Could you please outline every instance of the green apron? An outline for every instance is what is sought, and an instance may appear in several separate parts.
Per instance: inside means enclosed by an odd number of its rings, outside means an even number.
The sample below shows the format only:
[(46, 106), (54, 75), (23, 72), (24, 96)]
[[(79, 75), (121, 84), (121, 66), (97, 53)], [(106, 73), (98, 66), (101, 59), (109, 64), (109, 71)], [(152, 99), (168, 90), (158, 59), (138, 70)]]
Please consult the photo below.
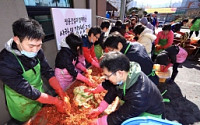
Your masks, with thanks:
[(199, 31), (200, 29), (200, 19), (197, 19), (194, 23), (194, 25), (193, 23), (190, 29), (192, 31)]
[(140, 117), (145, 116), (150, 116), (156, 118), (160, 118), (161, 120), (162, 116), (163, 115), (156, 115), (149, 113), (145, 112), (141, 114), (140, 113)]
[(97, 59), (99, 59), (103, 54), (103, 50), (101, 46), (100, 45), (99, 43), (97, 46), (96, 44), (94, 48)]
[[(160, 39), (158, 44), (162, 46), (165, 46), (167, 44), (168, 40), (169, 39)], [(162, 51), (165, 49), (156, 50), (156, 48), (154, 54), (157, 55)]]
[[(27, 121), (28, 120), (33, 116), (41, 109), (42, 105), (42, 104), (34, 100), (29, 99), (26, 97), (18, 93), (6, 85), (5, 86), (5, 94), (6, 96), (7, 106), (12, 117), (17, 120), (23, 122)], [(34, 68), (34, 69), (36, 72), (36, 73), (31, 69), (27, 71), (26, 72), (21, 62), (15, 54), (13, 51), (13, 53), (17, 59), (23, 70), (23, 75), (22, 73), (23, 78), (29, 82), (31, 86), (32, 86), (37, 89), (41, 92), (43, 92), (43, 87), (42, 89), (43, 82), (41, 78), (40, 67), (40, 61)]]

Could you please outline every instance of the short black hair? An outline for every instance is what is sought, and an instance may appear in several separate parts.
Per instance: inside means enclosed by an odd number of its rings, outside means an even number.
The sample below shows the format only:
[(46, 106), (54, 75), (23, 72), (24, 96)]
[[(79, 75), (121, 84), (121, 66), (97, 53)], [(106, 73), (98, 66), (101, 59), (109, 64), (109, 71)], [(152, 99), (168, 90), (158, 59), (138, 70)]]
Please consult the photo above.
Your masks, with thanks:
[(158, 54), (156, 58), (156, 63), (159, 64), (164, 65), (168, 65), (169, 61), (169, 56), (166, 54), (168, 53), (162, 52)]
[(186, 19), (182, 19), (184, 20), (181, 22), (186, 22), (186, 23), (190, 20)]
[(116, 27), (121, 27), (123, 23), (122, 22), (121, 20), (117, 20), (115, 24)]
[(138, 15), (136, 17), (136, 15), (131, 18), (135, 18), (136, 20), (136, 24), (139, 20)]
[(166, 30), (170, 31), (171, 29), (171, 24), (165, 24), (162, 29), (162, 30)]
[(101, 30), (100, 27), (91, 27), (88, 33), (88, 36), (91, 36), (92, 32), (94, 35), (101, 34)]
[(128, 72), (130, 68), (130, 62), (128, 58), (123, 54), (120, 52), (109, 52), (104, 54), (100, 63), (100, 67), (103, 68), (107, 68), (109, 72), (115, 72), (119, 71), (119, 70)]
[(78, 54), (77, 49), (77, 47), (80, 47), (80, 53), (81, 51), (82, 45), (83, 43), (81, 38), (77, 35), (73, 33), (70, 33), (66, 38), (65, 40), (66, 42), (74, 53), (77, 54)]
[(131, 22), (131, 20), (129, 19), (127, 19), (124, 24), (130, 24)]
[(119, 32), (123, 37), (126, 32), (126, 25), (124, 24), (120, 27), (115, 27), (117, 26), (112, 27), (109, 33), (110, 34), (112, 34), (114, 32)]
[(137, 21), (138, 20), (134, 17), (133, 17), (129, 20), (133, 21), (133, 20)]
[(158, 12), (156, 11), (154, 11), (154, 14), (158, 14)]
[(39, 40), (44, 38), (45, 34), (42, 28), (42, 27), (36, 20), (27, 18), (21, 18), (19, 19), (12, 24), (12, 28), (14, 36), (20, 37), (19, 38), (21, 43), (24, 39), (24, 38), (31, 39), (35, 39)]
[(147, 12), (145, 11), (143, 11), (144, 16), (148, 15), (147, 14)]
[(138, 25), (134, 28), (133, 33), (134, 31), (135, 35), (139, 35), (144, 31), (145, 27), (142, 25)]
[(107, 28), (108, 29), (110, 25), (110, 22), (106, 20), (105, 20), (101, 23), (101, 27), (100, 25), (101, 29)]
[(107, 39), (105, 41), (103, 45), (105, 46), (103, 47), (110, 47), (116, 49), (118, 49), (118, 43), (121, 42), (123, 46), (125, 45), (126, 41), (126, 39), (118, 32), (113, 32), (113, 33), (109, 35)]
[(109, 34), (113, 34), (111, 33), (118, 31), (116, 32), (120, 32), (120, 28), (115, 26), (111, 28)]

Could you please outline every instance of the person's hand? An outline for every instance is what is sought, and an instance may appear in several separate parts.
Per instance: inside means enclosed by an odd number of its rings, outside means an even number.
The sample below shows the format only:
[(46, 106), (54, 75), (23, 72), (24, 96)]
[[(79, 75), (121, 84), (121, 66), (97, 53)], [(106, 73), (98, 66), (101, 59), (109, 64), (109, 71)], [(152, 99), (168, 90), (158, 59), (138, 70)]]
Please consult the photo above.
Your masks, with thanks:
[(101, 68), (100, 67), (99, 63), (94, 60), (90, 63), (97, 68)]
[(172, 66), (174, 65), (171, 63), (170, 62), (167, 66), (163, 66), (161, 70), (163, 71), (161, 72), (168, 72), (168, 69)]
[(169, 69), (165, 66), (161, 66), (160, 69), (161, 72), (167, 72), (168, 70)]
[(91, 87), (95, 87), (96, 85), (89, 80), (89, 79), (82, 75), (83, 74), (78, 73), (77, 78), (76, 76), (77, 79), (82, 81), (87, 84), (87, 85)]
[(60, 96), (63, 101), (64, 99), (64, 98), (66, 95), (66, 93), (61, 89), (60, 88), (57, 92), (59, 96)]
[(160, 50), (162, 48), (161, 45), (158, 44), (154, 47), (156, 47), (156, 50)]
[(57, 109), (57, 111), (61, 113), (65, 113), (64, 102), (65, 101), (58, 100), (60, 101), (55, 104), (55, 105)]
[(85, 74), (89, 74), (89, 71), (87, 69), (83, 72), (85, 72)]
[(164, 72), (168, 72), (168, 68), (164, 68), (163, 71)]
[(76, 64), (76, 67), (81, 70), (81, 71), (86, 72), (86, 70), (87, 70), (85, 66), (79, 62), (80, 63)]
[(94, 109), (86, 116), (91, 119), (96, 118), (103, 112), (101, 112), (97, 109), (99, 108), (95, 109)]
[(49, 81), (50, 86), (51, 86), (61, 98), (63, 101), (64, 99), (64, 98), (66, 95), (62, 88), (61, 87), (58, 81), (55, 76), (49, 79)]
[(88, 79), (84, 81), (89, 87), (93, 87), (93, 88), (97, 86)]
[(96, 88), (92, 89), (86, 89), (83, 91), (88, 92), (91, 94), (92, 92), (94, 94), (99, 93), (105, 90), (102, 85), (102, 84), (98, 85)]
[(71, 109), (70, 98), (67, 96), (65, 96), (64, 99), (64, 106), (66, 113), (69, 113)]
[(89, 125), (99, 125), (96, 123), (98, 123), (97, 119), (95, 119), (91, 121), (90, 120)]
[(163, 72), (166, 66), (164, 65), (160, 65), (160, 71)]
[(93, 89), (84, 89), (84, 92), (88, 92), (90, 94), (95, 94), (95, 90)]

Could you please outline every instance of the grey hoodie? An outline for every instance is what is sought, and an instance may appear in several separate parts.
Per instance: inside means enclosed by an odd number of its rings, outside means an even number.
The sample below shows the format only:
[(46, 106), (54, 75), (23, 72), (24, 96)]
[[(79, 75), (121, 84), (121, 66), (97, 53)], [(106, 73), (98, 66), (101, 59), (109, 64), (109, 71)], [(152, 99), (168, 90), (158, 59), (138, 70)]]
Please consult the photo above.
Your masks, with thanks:
[(13, 42), (13, 38), (10, 39), (10, 40), (6, 42), (5, 47), (6, 50), (12, 53), (14, 52), (17, 56), (22, 56), (21, 52), (19, 50), (15, 49), (12, 48), (12, 45), (14, 41)]
[(148, 28), (154, 31), (154, 26), (150, 23), (148, 21), (146, 17), (144, 17), (140, 20), (140, 24), (141, 23), (147, 27)]

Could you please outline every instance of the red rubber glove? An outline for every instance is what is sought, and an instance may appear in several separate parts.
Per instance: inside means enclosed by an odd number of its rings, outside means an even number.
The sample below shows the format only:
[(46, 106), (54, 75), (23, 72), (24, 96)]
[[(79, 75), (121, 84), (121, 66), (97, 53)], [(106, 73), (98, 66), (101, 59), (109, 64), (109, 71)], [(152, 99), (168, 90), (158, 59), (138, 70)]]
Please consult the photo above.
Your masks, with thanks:
[(97, 120), (97, 119), (90, 122), (89, 121), (89, 125), (97, 125)]
[(160, 65), (160, 71), (163, 72), (166, 66), (164, 65)]
[(40, 97), (35, 101), (37, 101), (43, 104), (52, 104), (56, 106), (57, 110), (61, 113), (66, 113), (66, 111), (64, 107), (65, 107), (64, 104), (65, 106), (64, 101), (59, 100), (58, 98), (50, 96), (50, 95), (43, 93), (41, 93)]
[(83, 74), (78, 73), (77, 77), (75, 78), (78, 80), (82, 81), (87, 84), (87, 85), (91, 87), (95, 87), (95, 84), (91, 83), (89, 79), (82, 75)]
[(61, 98), (63, 101), (64, 99), (64, 98), (66, 95), (62, 88), (61, 87), (58, 81), (55, 76), (53, 78), (52, 76), (49, 80), (49, 83), (50, 85), (56, 92)]
[(168, 67), (169, 68), (174, 65), (171, 63), (169, 63), (163, 70), (163, 72), (167, 72), (168, 71)]
[(97, 68), (100, 68), (99, 63), (94, 60), (90, 63)]
[(94, 89), (86, 89), (83, 91), (87, 92), (92, 93), (94, 94), (99, 93), (105, 90), (101, 84), (99, 85)]
[(108, 125), (107, 120), (107, 115), (106, 115), (102, 117), (94, 120), (90, 123), (88, 124), (91, 125)]
[(162, 47), (162, 46), (158, 44), (155, 46), (157, 51), (159, 51)]
[(99, 107), (91, 111), (91, 112), (87, 117), (91, 119), (98, 117), (108, 106), (109, 104), (104, 100), (100, 103)]

